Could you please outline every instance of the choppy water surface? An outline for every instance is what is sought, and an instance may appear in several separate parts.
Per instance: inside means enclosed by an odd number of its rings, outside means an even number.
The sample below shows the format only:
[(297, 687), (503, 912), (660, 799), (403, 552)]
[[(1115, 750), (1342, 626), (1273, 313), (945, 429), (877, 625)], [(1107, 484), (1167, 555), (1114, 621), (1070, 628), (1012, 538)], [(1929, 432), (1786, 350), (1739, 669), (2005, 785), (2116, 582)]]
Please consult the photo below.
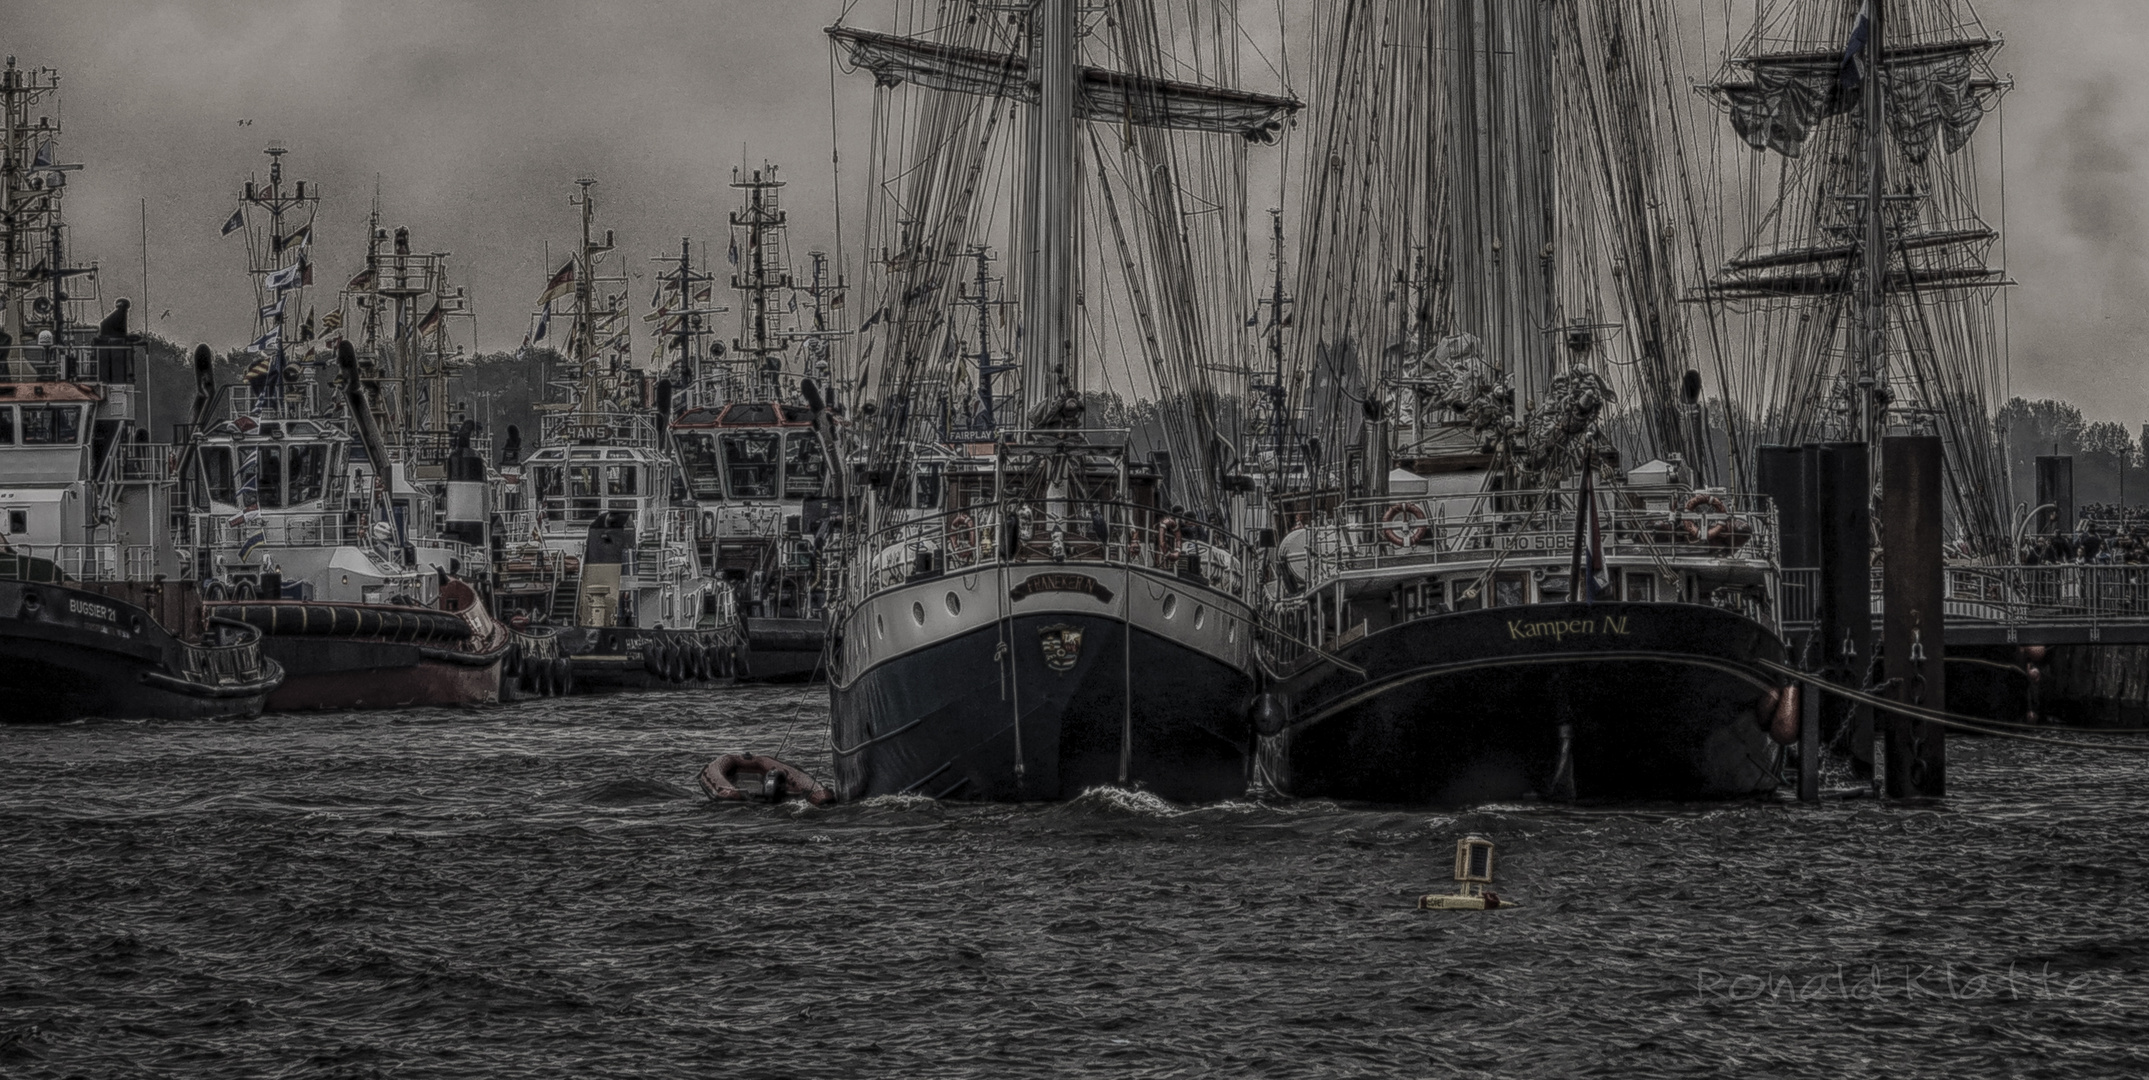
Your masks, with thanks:
[[(826, 777), (825, 699), (818, 690), (749, 690), (537, 702), (484, 711), (277, 717), (237, 724), (91, 724), (0, 731), (0, 1070), (8, 1075), (227, 1077), (1109, 1075), (2111, 1076), (2149, 1073), (2149, 933), (2143, 759), (2059, 748), (1957, 741), (1946, 804), (1601, 808), (1512, 805), (1448, 814), (1285, 803), (1179, 807), (1105, 790), (1059, 806), (981, 807), (905, 799), (820, 809), (708, 805), (693, 784), (699, 766), (727, 749), (777, 750)], [(1472, 830), (1500, 842), (1500, 891), (1527, 906), (1497, 913), (1419, 913), (1413, 896), (1448, 883), (1454, 837)]]

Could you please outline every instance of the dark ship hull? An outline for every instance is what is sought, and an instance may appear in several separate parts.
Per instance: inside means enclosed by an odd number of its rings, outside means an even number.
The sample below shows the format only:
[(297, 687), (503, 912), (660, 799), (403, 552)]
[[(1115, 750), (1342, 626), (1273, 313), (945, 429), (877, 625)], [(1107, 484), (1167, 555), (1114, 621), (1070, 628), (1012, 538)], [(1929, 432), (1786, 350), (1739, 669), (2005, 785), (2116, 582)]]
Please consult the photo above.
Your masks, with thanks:
[(1530, 796), (1594, 799), (1701, 799), (1755, 795), (1777, 786), (1777, 754), (1768, 731), (1781, 681), (1756, 661), (1784, 661), (1783, 642), (1767, 628), (1735, 612), (1690, 604), (1558, 603), (1441, 614), (1391, 626), (1330, 650), (1334, 657), (1364, 670), (1361, 676), (1316, 653), (1297, 669), (1281, 673), (1273, 688), (1287, 707), (1262, 734), (1263, 775), (1285, 794), (1396, 804), (1452, 804)]
[(63, 722), (86, 718), (183, 720), (253, 717), (262, 711), (265, 698), (283, 678), (278, 666), (264, 659), (250, 629), (238, 627), (215, 631), (233, 636), (233, 644), (200, 648), (185, 645), (158, 625), (141, 607), (94, 592), (55, 583), (0, 583), (0, 723)]
[(263, 650), (283, 667), (286, 679), (266, 701), (268, 711), (309, 711), (475, 705), (497, 703), (513, 635), (487, 617), (476, 618), (437, 609), (390, 605), (285, 600), (213, 604), (210, 611), (263, 630)]
[(808, 682), (828, 675), (825, 659), (826, 622), (822, 619), (748, 617), (744, 621), (747, 646), (740, 678), (763, 682)]
[[(889, 592), (851, 614), (844, 649), (864, 650), (848, 680), (832, 680), (833, 755), (843, 798), (904, 794), (977, 801), (1026, 801), (1071, 798), (1094, 786), (1126, 784), (1178, 803), (1241, 797), (1247, 789), (1253, 746), (1246, 713), (1255, 689), (1250, 654), (1234, 659), (1251, 635), (1225, 625), (1229, 599), (1208, 593), (1213, 612), (1168, 577), (1134, 576), (1132, 617), (1118, 602), (1078, 593), (1030, 592), (1003, 617), (988, 591), (997, 574), (951, 575)], [(1015, 578), (1018, 594), (1042, 579), (1097, 583), (1087, 576), (1048, 571)], [(887, 622), (898, 623), (896, 641), (889, 640)]]

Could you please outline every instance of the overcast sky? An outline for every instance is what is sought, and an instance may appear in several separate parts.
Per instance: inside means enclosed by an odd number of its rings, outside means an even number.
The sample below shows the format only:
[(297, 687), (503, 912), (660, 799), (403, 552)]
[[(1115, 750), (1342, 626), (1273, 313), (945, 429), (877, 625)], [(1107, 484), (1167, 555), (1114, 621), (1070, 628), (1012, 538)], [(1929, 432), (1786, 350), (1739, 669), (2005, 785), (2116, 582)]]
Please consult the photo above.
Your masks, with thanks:
[[(687, 234), (722, 247), (732, 165), (775, 160), (788, 180), (794, 254), (833, 244), (829, 62), (822, 31), (842, 6), (833, 0), (278, 0), (0, 0), (0, 46), (24, 63), (61, 69), (67, 159), (87, 163), (68, 196), (76, 252), (106, 269), (105, 296), (140, 296), (140, 200), (148, 199), (151, 323), (165, 337), (230, 345), (249, 337), (253, 307), (239, 238), (217, 235), (249, 171), (264, 170), (263, 146), (286, 144), (293, 173), (322, 184), (315, 258), (330, 289), (362, 265), (364, 223), (378, 173), (387, 225), (410, 225), (417, 250), (445, 250), (476, 301), (481, 348), (513, 347), (546, 276), (545, 245), (564, 246), (576, 227), (568, 198), (576, 175), (598, 176), (601, 223), (613, 227), (637, 272)], [(2149, 209), (2148, 1), (2134, 0), (1983, 0), (1976, 9), (2006, 42), (1994, 65), (2017, 82), (2005, 106), (2007, 232), (2014, 392), (2072, 399), (2092, 418), (2149, 423)], [(864, 152), (854, 120), (868, 80), (839, 75), (847, 212), (855, 216)]]

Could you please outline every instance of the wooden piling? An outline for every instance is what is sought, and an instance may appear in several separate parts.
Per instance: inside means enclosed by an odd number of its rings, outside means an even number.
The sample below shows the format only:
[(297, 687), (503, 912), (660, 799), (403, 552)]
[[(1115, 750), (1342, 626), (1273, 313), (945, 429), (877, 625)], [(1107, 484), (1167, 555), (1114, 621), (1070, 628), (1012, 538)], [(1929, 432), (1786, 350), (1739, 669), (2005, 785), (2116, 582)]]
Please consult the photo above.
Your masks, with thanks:
[[(1942, 504), (1943, 451), (1940, 437), (1929, 435), (1891, 435), (1883, 438), (1884, 634), (1886, 667), (1894, 700), (1938, 710), (1946, 709), (1944, 650), (1945, 633)], [(1945, 795), (1945, 732), (1939, 724), (1893, 712), (1887, 717), (1886, 791), (1890, 797), (1931, 797)]]
[[(1871, 593), (1871, 511), (1868, 446), (1863, 443), (1823, 443), (1815, 450), (1813, 484), (1817, 502), (1819, 562), (1821, 573), (1819, 661), (1830, 682), (1863, 691), (1873, 656)], [(1874, 775), (1874, 720), (1872, 707), (1832, 696), (1824, 710), (1823, 737), (1833, 742), (1847, 725), (1844, 737), (1853, 774), (1863, 780)]]

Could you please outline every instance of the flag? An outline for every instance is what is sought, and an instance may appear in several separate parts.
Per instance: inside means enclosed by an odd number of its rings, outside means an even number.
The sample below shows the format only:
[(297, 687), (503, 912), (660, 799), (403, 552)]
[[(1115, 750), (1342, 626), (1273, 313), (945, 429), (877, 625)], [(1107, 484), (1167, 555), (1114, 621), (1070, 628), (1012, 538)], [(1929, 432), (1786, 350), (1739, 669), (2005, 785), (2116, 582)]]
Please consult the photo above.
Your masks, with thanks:
[(539, 299), (540, 306), (549, 306), (550, 302), (573, 291), (575, 279), (575, 263), (571, 260), (550, 279)]
[(1594, 460), (1584, 468), (1579, 486), (1577, 502), (1577, 517), (1570, 580), (1570, 599), (1579, 599), (1585, 603), (1594, 603), (1608, 586), (1603, 555), (1601, 524), (1594, 485)]
[(264, 321), (272, 321), (280, 317), (284, 310), (284, 298), (280, 292), (274, 302), (260, 309), (259, 316)]
[(301, 282), (305, 264), (303, 260), (285, 268), (268, 273), (263, 280), (264, 288), (280, 291), (286, 289), (297, 287)]
[(730, 240), (727, 256), (729, 263), (734, 266), (738, 266), (740, 262), (740, 256), (736, 236)]
[(281, 345), (281, 327), (271, 326), (266, 332), (247, 346), (247, 351), (251, 352), (272, 354)]
[(788, 311), (796, 312), (799, 307), (798, 300), (795, 292), (789, 299)]
[(301, 250), (299, 267), (300, 271), (299, 278), (299, 286), (311, 286), (314, 281), (312, 267), (304, 252)]
[(244, 226), (243, 210), (235, 209), (222, 227), (220, 235), (228, 235)]
[(325, 333), (337, 330), (342, 326), (343, 319), (342, 310), (338, 309), (333, 311), (322, 320), (321, 330)]
[(859, 329), (862, 331), (870, 328), (880, 322), (888, 310), (884, 307), (875, 311)]
[(845, 294), (839, 291), (834, 294), (829, 306), (832, 308), (839, 308), (845, 306)]
[(1863, 74), (1857, 66), (1856, 58), (1865, 51), (1871, 28), (1871, 13), (1870, 0), (1864, 0), (1854, 23), (1839, 69), (1839, 86), (1843, 91), (1857, 90), (1863, 79)]
[(298, 345), (302, 348), (314, 337), (314, 310), (309, 309), (298, 335)]
[(311, 239), (311, 225), (308, 223), (286, 236), (277, 238), (274, 242), (273, 251), (279, 252), (309, 243)]
[(50, 139), (39, 142), (30, 169), (52, 168), (57, 164), (56, 145)]
[(709, 301), (712, 297), (713, 286), (704, 286), (702, 289), (695, 293), (694, 299), (697, 302)]
[(551, 309), (548, 302), (543, 308), (539, 316), (536, 328), (531, 338), (532, 341), (543, 341), (546, 335)]
[(439, 329), (444, 321), (444, 311), (440, 303), (436, 301), (429, 313), (421, 320), (417, 327), (417, 333), (421, 335), (431, 333)]
[(370, 267), (353, 278), (345, 287), (345, 291), (365, 291), (370, 289), (375, 278), (375, 270)]

